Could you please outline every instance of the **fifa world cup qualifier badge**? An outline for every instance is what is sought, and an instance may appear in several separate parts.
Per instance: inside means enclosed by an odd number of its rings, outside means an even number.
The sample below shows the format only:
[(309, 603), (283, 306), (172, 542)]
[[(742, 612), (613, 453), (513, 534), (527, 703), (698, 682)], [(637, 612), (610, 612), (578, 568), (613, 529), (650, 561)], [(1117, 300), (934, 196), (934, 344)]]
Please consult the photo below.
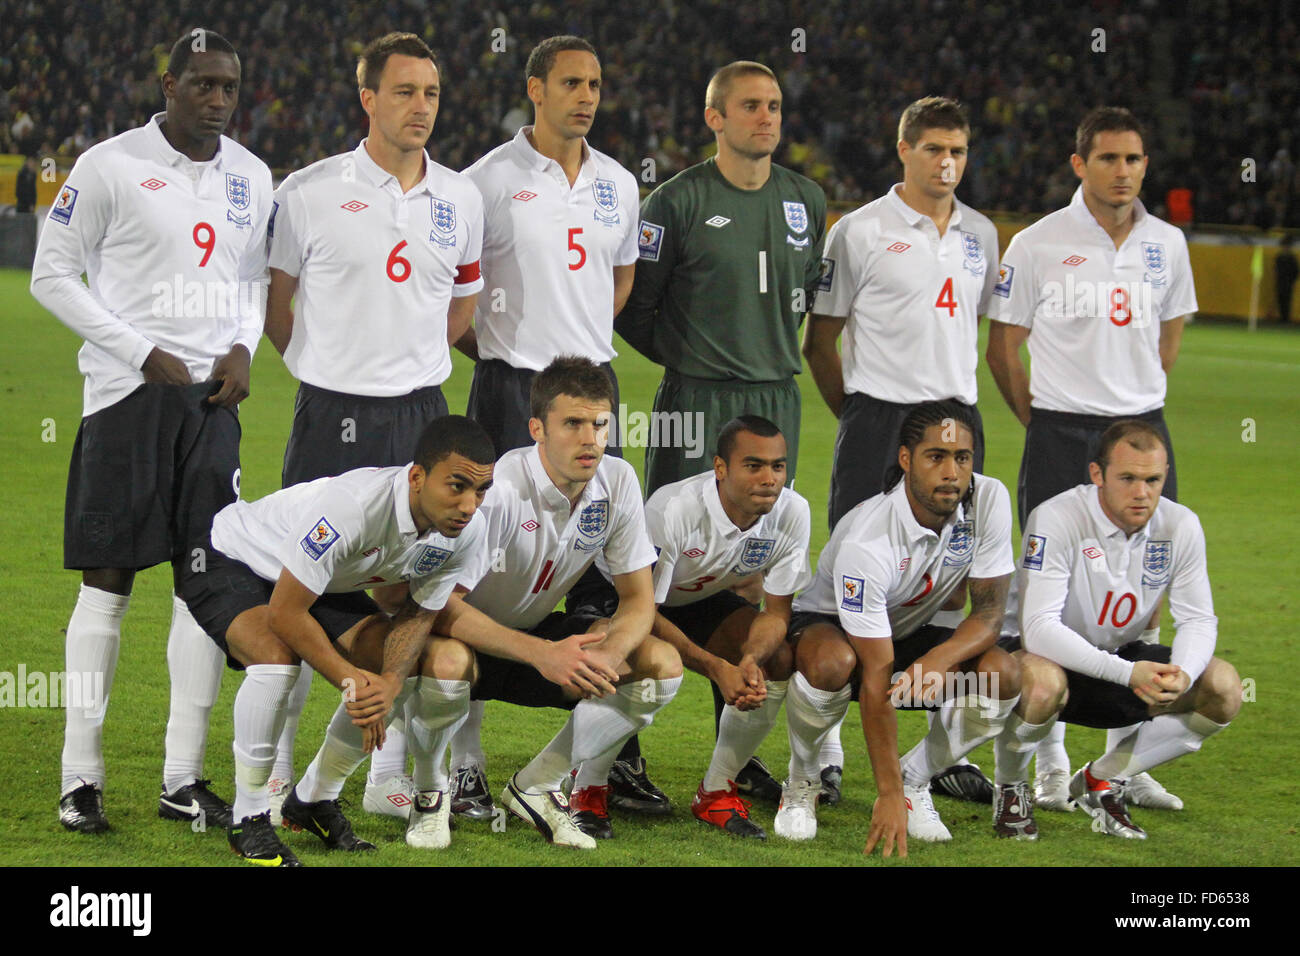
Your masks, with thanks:
[(844, 575), (842, 579), (841, 598), (841, 607), (850, 611), (859, 612), (863, 611), (863, 593), (865, 582), (863, 578)]
[(332, 547), (339, 538), (339, 534), (323, 515), (316, 523), (312, 530), (302, 539), (301, 546), (312, 560), (317, 561)]
[(1029, 570), (1041, 570), (1047, 542), (1046, 536), (1040, 535), (1029, 535), (1026, 541), (1023, 567)]

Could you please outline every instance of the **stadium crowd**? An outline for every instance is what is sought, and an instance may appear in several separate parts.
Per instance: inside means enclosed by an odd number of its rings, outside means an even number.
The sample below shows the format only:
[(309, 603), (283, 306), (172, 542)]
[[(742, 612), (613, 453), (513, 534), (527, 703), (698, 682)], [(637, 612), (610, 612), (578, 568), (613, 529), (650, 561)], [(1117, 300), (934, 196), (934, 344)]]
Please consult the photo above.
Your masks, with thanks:
[[(0, 152), (76, 157), (96, 142), (143, 123), (161, 104), (158, 83), (170, 41), (192, 22), (207, 22), (234, 41), (243, 58), (245, 86), (231, 132), (281, 174), (355, 145), (365, 132), (351, 67), (366, 37), (391, 29), (414, 30), (438, 52), (447, 81), (434, 155), (451, 169), (465, 168), (530, 119), (520, 82), (527, 52), (538, 38), (567, 31), (590, 37), (602, 51), (605, 89), (592, 143), (641, 175), (652, 157), (657, 183), (708, 155), (713, 139), (700, 121), (700, 93), (714, 64), (752, 55), (776, 68), (787, 98), (785, 134), (778, 160), (818, 181), (831, 201), (870, 202), (896, 181), (893, 126), (906, 103), (932, 92), (966, 102), (974, 122), (974, 146), (962, 193), (974, 207), (1011, 213), (1039, 213), (1067, 202), (1075, 183), (1060, 144), (1069, 141), (1080, 105), (1106, 102), (1150, 113), (1154, 103), (1177, 102), (1191, 107), (1184, 156), (1153, 164), (1145, 193), (1159, 216), (1169, 189), (1190, 188), (1195, 221), (1261, 226), (1300, 225), (1293, 124), (1273, 120), (1297, 112), (1300, 79), (1298, 30), (1270, 3), (1195, 2), (1170, 10), (1153, 3), (1092, 2), (1063, 8), (971, 0), (886, 0), (865, 9), (845, 1), (757, 0), (738, 9), (720, 0), (657, 0), (628, 17), (613, 16), (607, 3), (508, 2), (430, 7), (416, 0), (356, 3), (333, 0), (300, 8), (283, 1), (234, 0), (216, 9), (190, 2), (148, 13), (123, 0), (52, 6), (28, 0), (0, 25)], [(1245, 156), (1255, 159), (1254, 180), (1239, 175)], [(1106, 51), (1094, 52), (1101, 27)]]

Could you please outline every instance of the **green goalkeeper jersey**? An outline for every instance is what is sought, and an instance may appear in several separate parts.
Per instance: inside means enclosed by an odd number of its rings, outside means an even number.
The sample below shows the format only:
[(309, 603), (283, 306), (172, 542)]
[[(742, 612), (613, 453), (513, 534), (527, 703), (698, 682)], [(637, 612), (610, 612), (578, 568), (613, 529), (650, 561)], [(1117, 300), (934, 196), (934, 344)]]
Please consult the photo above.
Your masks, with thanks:
[(801, 370), (799, 326), (811, 306), (818, 282), (825, 234), (826, 206), (824, 193), (812, 180), (774, 164), (768, 181), (758, 190), (743, 190), (727, 182), (712, 159), (685, 170), (655, 190), (642, 204), (638, 263), (632, 293), (614, 326), (628, 343), (654, 361), (687, 376), (712, 380), (770, 381), (787, 379)]

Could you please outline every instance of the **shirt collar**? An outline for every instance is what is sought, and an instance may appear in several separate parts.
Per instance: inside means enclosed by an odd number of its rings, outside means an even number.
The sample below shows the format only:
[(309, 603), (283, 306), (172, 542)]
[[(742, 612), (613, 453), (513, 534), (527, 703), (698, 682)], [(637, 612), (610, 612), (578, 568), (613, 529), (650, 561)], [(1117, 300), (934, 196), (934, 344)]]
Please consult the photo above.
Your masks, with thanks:
[(215, 169), (221, 167), (224, 153), (221, 147), (221, 136), (218, 140), (218, 146), (213, 160), (205, 162), (195, 162), (173, 147), (167, 140), (161, 129), (161, 124), (166, 118), (166, 112), (159, 112), (151, 117), (145, 128), (147, 136), (157, 157), (166, 165), (174, 167), (186, 165), (202, 168), (212, 165)]
[(397, 469), (393, 477), (394, 515), (399, 532), (405, 535), (414, 535), (418, 533), (410, 508), (408, 488), (408, 475), (413, 463), (409, 463), (405, 466)]
[[(540, 153), (529, 140), (528, 135), (533, 129), (533, 125), (527, 125), (520, 128), (512, 142), (517, 153), (526, 165), (539, 172), (546, 172), (554, 163), (558, 168), (558, 163), (553, 159)], [(593, 153), (584, 137), (582, 141), (583, 160), (578, 176), (573, 185), (575, 189), (580, 182), (596, 179), (596, 173)]]
[[(395, 175), (385, 170), (371, 157), (366, 148), (367, 137), (361, 141), (354, 151), (356, 166), (365, 181), (378, 188), (384, 188), (391, 182), (401, 191), (400, 183)], [(425, 167), (424, 176), (406, 195), (424, 191), (431, 192), (430, 179), (433, 169), (433, 163), (426, 151), (422, 151)]]
[[(545, 469), (540, 456), (540, 447), (535, 444), (524, 455), (527, 467), (534, 485), (544, 504), (551, 509), (564, 509), (566, 514), (572, 510), (577, 511), (577, 504), (572, 505), (567, 497), (555, 484)], [(592, 482), (588, 483), (578, 501), (579, 505), (590, 489)]]
[(1152, 517), (1142, 529), (1129, 536), (1106, 515), (1100, 506), (1100, 489), (1095, 485), (1088, 485), (1085, 493), (1086, 507), (1099, 539), (1117, 538), (1131, 545), (1143, 542), (1149, 537), (1151, 523), (1155, 518), (1154, 510)]
[[(888, 193), (888, 200), (894, 210), (910, 225), (917, 228), (923, 227), (924, 222), (932, 222), (930, 217), (908, 205), (901, 197), (899, 192), (904, 184), (898, 183), (891, 187)], [(953, 210), (948, 222), (948, 228), (944, 231), (945, 238), (961, 221), (961, 205), (954, 195), (953, 200)]]
[[(1080, 222), (1091, 225), (1105, 234), (1105, 230), (1089, 210), (1084, 200), (1082, 183), (1075, 190), (1068, 208), (1073, 216)], [(1148, 214), (1141, 200), (1138, 198), (1134, 200), (1133, 209), (1134, 222), (1133, 229), (1137, 230), (1144, 222)]]
[(730, 538), (746, 534), (758, 528), (762, 521), (762, 515), (747, 529), (740, 529), (727, 514), (721, 502), (716, 479), (711, 472), (708, 479), (704, 484), (702, 493), (706, 511), (718, 531), (724, 536)]

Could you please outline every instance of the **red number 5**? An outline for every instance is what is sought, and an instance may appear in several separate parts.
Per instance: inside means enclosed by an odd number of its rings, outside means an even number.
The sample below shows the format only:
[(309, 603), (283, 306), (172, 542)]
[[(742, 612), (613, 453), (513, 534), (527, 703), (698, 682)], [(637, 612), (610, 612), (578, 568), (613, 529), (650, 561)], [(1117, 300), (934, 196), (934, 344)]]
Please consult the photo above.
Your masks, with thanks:
[(584, 247), (575, 241), (575, 237), (582, 235), (582, 228), (570, 228), (568, 231), (568, 247), (569, 251), (576, 251), (580, 254), (577, 263), (568, 263), (568, 270), (573, 271), (580, 270), (585, 264), (587, 257)]

